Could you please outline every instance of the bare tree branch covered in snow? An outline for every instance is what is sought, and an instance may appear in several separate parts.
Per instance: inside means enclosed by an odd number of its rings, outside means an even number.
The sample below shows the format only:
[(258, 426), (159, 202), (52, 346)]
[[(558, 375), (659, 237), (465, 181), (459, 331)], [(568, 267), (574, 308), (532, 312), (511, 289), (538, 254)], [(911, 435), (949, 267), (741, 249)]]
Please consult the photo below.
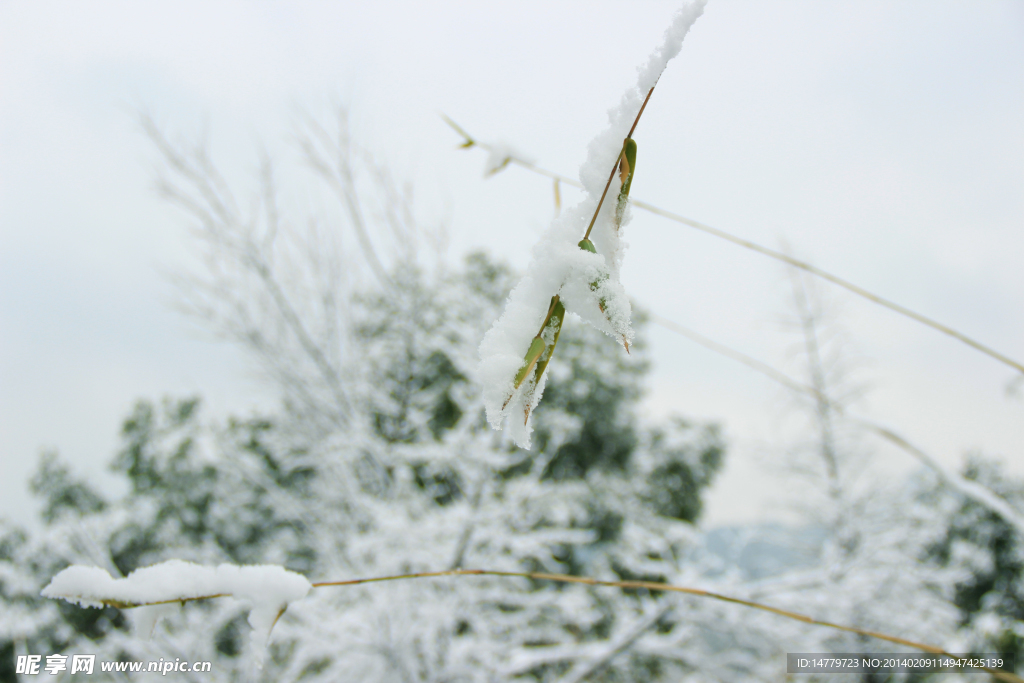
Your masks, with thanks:
[(182, 208), (194, 222), (194, 234), (203, 248), (206, 270), (203, 275), (179, 277), (186, 311), (208, 323), (216, 332), (248, 348), (260, 357), (262, 369), (287, 390), (292, 405), (320, 422), (344, 424), (351, 406), (340, 375), (340, 340), (342, 321), (336, 298), (340, 282), (339, 263), (328, 258), (302, 259), (301, 249), (313, 249), (318, 241), (332, 239), (314, 224), (309, 225), (308, 243), (296, 242), (296, 232), (281, 224), (273, 166), (266, 156), (261, 160), (260, 195), (251, 199), (249, 211), (245, 213), (202, 147), (183, 149), (172, 145), (149, 117), (142, 116), (141, 124), (166, 161), (166, 170), (157, 183), (159, 191), (170, 202)]

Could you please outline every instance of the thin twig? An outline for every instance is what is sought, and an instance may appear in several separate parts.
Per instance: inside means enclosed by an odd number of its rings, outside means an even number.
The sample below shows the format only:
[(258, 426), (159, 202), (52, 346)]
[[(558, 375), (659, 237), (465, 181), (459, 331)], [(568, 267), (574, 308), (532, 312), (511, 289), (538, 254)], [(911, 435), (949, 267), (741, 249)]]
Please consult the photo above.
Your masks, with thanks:
[[(298, 143), (305, 156), (307, 164), (321, 175), (338, 197), (346, 209), (367, 263), (379, 282), (386, 286), (392, 282), (377, 255), (369, 235), (358, 194), (355, 189), (355, 177), (351, 166), (347, 116), (343, 110), (338, 112), (338, 133), (336, 139), (311, 116), (306, 116), (306, 126), (312, 134), (299, 133)], [(323, 149), (317, 149), (318, 142)]]
[[(1013, 359), (952, 328), (878, 295), (872, 293), (836, 275), (805, 262), (718, 229), (660, 208), (632, 197), (630, 203), (636, 207), (693, 228), (803, 270), (828, 281), (876, 304), (889, 309), (948, 336), (952, 337), (973, 348), (1024, 374), (1024, 364)], [(585, 189), (581, 183), (569, 177), (542, 168), (528, 161), (511, 156), (510, 161), (526, 169), (578, 188)], [(462, 147), (478, 146), (490, 152), (493, 147), (472, 138), (447, 117), (443, 117), (466, 141)]]
[(629, 132), (626, 137), (631, 138), (652, 94), (655, 86), (652, 86), (649, 91), (645, 98), (639, 111), (631, 127)]
[(931, 456), (891, 429), (870, 419), (851, 415), (816, 389), (791, 378), (761, 361), (712, 340), (696, 332), (655, 314), (650, 314), (651, 320), (665, 328), (680, 334), (709, 349), (743, 364), (750, 368), (797, 393), (804, 394), (818, 401), (827, 401), (836, 413), (849, 419), (890, 442), (914, 457), (937, 474), (942, 481), (968, 498), (995, 513), (1012, 526), (1024, 538), (1024, 515), (1018, 512), (1003, 498), (978, 482), (969, 480), (947, 469)]
[(477, 487), (470, 501), (470, 508), (465, 525), (457, 543), (456, 549), (453, 560), (450, 566), (451, 569), (458, 569), (462, 567), (468, 547), (473, 535), (477, 520), (477, 513), (479, 509), (482, 498), (483, 491), (486, 485), (486, 481), (481, 481)]
[(664, 210), (641, 201), (633, 200), (633, 204), (638, 207), (728, 241), (745, 248), (796, 267), (828, 281), (866, 299), (954, 338), (1024, 374), (1024, 365), (1002, 354), (956, 330), (905, 307), (868, 291), (850, 282), (808, 263), (709, 226)]
[[(588, 239), (592, 229), (596, 221), (612, 180), (619, 166), (626, 142), (623, 140), (623, 147), (616, 159), (599, 201), (593, 217), (587, 229), (583, 239)], [(654, 90), (654, 86), (652, 86), (647, 94), (627, 136), (626, 139), (631, 138), (633, 133), (648, 102)]]
[[(602, 206), (611, 182), (615, 175), (622, 152), (620, 151), (620, 155), (616, 159), (616, 165), (613, 167), (602, 193), (593, 217), (587, 229), (583, 239), (588, 239)], [(623, 149), (625, 149), (625, 143), (623, 143)]]
[(606, 652), (581, 666), (573, 669), (560, 683), (580, 683), (592, 674), (601, 670), (620, 654), (630, 648), (653, 626), (657, 623), (675, 607), (670, 604), (666, 604), (645, 618), (641, 619), (626, 632), (619, 637)]
[(834, 401), (828, 396), (826, 378), (821, 353), (821, 343), (818, 338), (816, 321), (817, 316), (812, 308), (803, 280), (798, 269), (790, 268), (789, 272), (792, 280), (794, 303), (799, 316), (800, 326), (804, 340), (804, 347), (807, 357), (811, 382), (814, 389), (817, 421), (820, 429), (821, 447), (821, 456), (825, 463), (828, 480), (830, 498), (837, 503), (841, 497), (838, 462), (832, 424), (832, 414), (839, 411)]
[(858, 418), (851, 418), (915, 457), (932, 470), (948, 485), (975, 502), (995, 513), (1016, 529), (1017, 533), (1024, 539), (1024, 515), (1017, 511), (1003, 498), (977, 481), (972, 481), (946, 469), (929, 455), (890, 429), (882, 425)]
[[(679, 593), (738, 605), (766, 612), (812, 625), (824, 627), (877, 639), (929, 653), (957, 659), (965, 658), (949, 652), (940, 647), (878, 632), (840, 624), (757, 602), (702, 589), (641, 580), (613, 581), (577, 576), (539, 572), (521, 572), (481, 569), (451, 569), (442, 571), (405, 573), (393, 575), (311, 583), (312, 588), (337, 587), (405, 580), (459, 576), (492, 576), (528, 579), (534, 581), (547, 581), (624, 589)], [(103, 604), (123, 609), (152, 605), (182, 603), (221, 597), (226, 595), (217, 594), (141, 603), (128, 603), (116, 600), (97, 600)], [(1014, 683), (1024, 683), (1024, 679), (1012, 673), (992, 668), (981, 667), (997, 679)], [(79, 596), (62, 596), (73, 600)]]
[[(199, 147), (190, 154), (180, 151), (170, 143), (151, 118), (143, 114), (139, 117), (143, 130), (162, 154), (166, 163), (182, 179), (176, 182), (173, 177), (164, 177), (159, 183), (159, 189), (166, 199), (179, 205), (196, 218), (204, 228), (203, 240), (229, 249), (242, 267), (258, 277), (286, 325), (294, 335), (300, 346), (323, 377), (337, 404), (338, 412), (334, 417), (343, 423), (347, 422), (348, 399), (336, 370), (327, 359), (325, 354), (307, 330), (274, 271), (270, 256), (279, 221), (272, 170), (269, 160), (264, 156), (261, 170), (262, 192), (261, 198), (267, 229), (261, 247), (239, 210), (230, 190), (203, 148)], [(197, 193), (206, 205), (195, 199), (193, 193)], [(309, 397), (308, 403), (315, 407), (316, 401)], [(185, 190), (177, 184), (184, 181)]]
[(649, 313), (650, 319), (657, 324), (688, 338), (702, 346), (741, 363), (796, 392), (810, 395), (817, 399), (819, 394), (811, 387), (791, 378), (763, 362), (711, 339), (695, 331), (655, 314)]
[[(805, 623), (874, 638), (926, 652), (956, 659), (965, 659), (940, 647), (878, 632), (839, 624), (783, 609), (706, 590), (648, 581), (609, 581), (577, 576), (536, 572), (518, 572), (478, 569), (454, 569), (445, 571), (411, 573), (380, 577), (312, 583), (313, 587), (344, 586), (399, 580), (453, 576), (496, 576), (522, 578), (538, 581), (548, 581), (627, 589), (639, 589), (672, 592), (707, 598), (760, 610)], [(1024, 679), (1012, 673), (984, 666), (983, 670), (1000, 680), (1016, 683), (1024, 683)]]

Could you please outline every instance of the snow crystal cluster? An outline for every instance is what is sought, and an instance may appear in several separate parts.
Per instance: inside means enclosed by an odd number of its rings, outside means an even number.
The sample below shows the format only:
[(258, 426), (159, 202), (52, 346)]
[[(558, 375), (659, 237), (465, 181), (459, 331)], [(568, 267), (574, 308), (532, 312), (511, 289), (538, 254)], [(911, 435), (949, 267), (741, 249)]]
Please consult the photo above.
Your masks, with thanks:
[(629, 211), (616, 220), (616, 200), (622, 182), (615, 176), (590, 237), (598, 253), (587, 252), (578, 246), (597, 207), (608, 176), (621, 151), (624, 140), (648, 92), (654, 86), (668, 62), (679, 53), (684, 36), (703, 11), (705, 0), (696, 0), (680, 9), (666, 33), (662, 44), (639, 70), (637, 84), (626, 92), (618, 106), (609, 111), (610, 126), (590, 143), (587, 161), (581, 167), (580, 178), (588, 195), (582, 202), (558, 216), (534, 248), (526, 274), (510, 295), (505, 311), (486, 334), (480, 346), (480, 377), (485, 387), (485, 404), (489, 423), (497, 430), (508, 416), (510, 432), (517, 445), (529, 449), (532, 430), (529, 417), (543, 393), (546, 376), (542, 376), (535, 387), (529, 381), (516, 388), (515, 379), (534, 336), (545, 319), (552, 297), (558, 293), (565, 309), (627, 346), (634, 336), (630, 323), (631, 307), (619, 277), (625, 247), (620, 234), (621, 226), (629, 221)]
[(143, 634), (150, 635), (158, 620), (174, 608), (176, 600), (231, 596), (251, 604), (248, 621), (252, 629), (250, 637), (256, 665), (261, 667), (264, 649), (274, 624), (290, 603), (305, 597), (312, 587), (304, 576), (275, 565), (257, 565), (243, 566), (224, 564), (211, 568), (179, 560), (165, 562), (138, 569), (124, 578), (114, 579), (103, 568), (73, 565), (58, 573), (41, 592), (44, 597), (59, 598), (87, 607), (101, 607), (106, 603), (139, 607), (134, 626)]

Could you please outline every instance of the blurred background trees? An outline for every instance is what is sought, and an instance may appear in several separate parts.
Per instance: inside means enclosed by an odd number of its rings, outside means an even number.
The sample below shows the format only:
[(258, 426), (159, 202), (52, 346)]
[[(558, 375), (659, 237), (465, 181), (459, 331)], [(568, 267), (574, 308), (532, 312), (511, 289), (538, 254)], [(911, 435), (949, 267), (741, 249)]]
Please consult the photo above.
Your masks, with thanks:
[[(248, 679), (246, 608), (222, 599), (188, 605), (163, 622), (152, 640), (131, 631), (131, 611), (85, 609), (38, 598), (40, 587), (71, 562), (101, 566), (116, 576), (161, 560), (280, 564), (318, 581), (460, 567), (540, 571), (707, 586), (841, 622), (942, 644), (951, 650), (1022, 652), (1021, 537), (996, 514), (960, 497), (927, 472), (887, 485), (865, 479), (858, 441), (834, 428), (831, 406), (846, 400), (828, 371), (819, 310), (799, 279), (794, 290), (808, 378), (821, 399), (810, 405), (817, 465), (804, 467), (809, 506), (806, 526), (787, 529), (748, 526), (728, 548), (698, 527), (704, 493), (721, 467), (727, 450), (719, 427), (678, 417), (654, 423), (637, 413), (649, 367), (644, 351), (642, 313), (632, 357), (578, 320), (568, 319), (537, 420), (534, 450), (522, 451), (485, 424), (476, 377), (477, 346), (515, 280), (508, 266), (481, 252), (454, 262), (431, 251), (440, 236), (416, 227), (410, 192), (350, 139), (344, 115), (328, 126), (306, 119), (296, 139), (308, 167), (337, 197), (346, 222), (287, 215), (280, 207), (276, 166), (264, 158), (255, 197), (238, 198), (202, 147), (174, 144), (147, 118), (142, 125), (167, 162), (159, 191), (187, 215), (206, 268), (180, 277), (183, 309), (244, 352), (280, 395), (280, 407), (266, 414), (210, 420), (197, 397), (140, 400), (125, 420), (111, 467), (128, 486), (125, 495), (111, 500), (90, 489), (53, 454), (44, 455), (30, 486), (44, 503), (42, 529), (30, 533), (5, 524), (0, 535), (0, 668), (23, 652), (96, 652), (104, 660), (211, 659), (215, 680)], [(887, 651), (876, 643), (693, 598), (486, 577), (324, 590), (290, 609), (275, 630), (265, 680), (382, 681), (778, 680), (785, 651)], [(977, 457), (964, 472), (1020, 507), (1024, 486), (1003, 479), (996, 464)], [(12, 669), (0, 669), (0, 681), (17, 680)]]

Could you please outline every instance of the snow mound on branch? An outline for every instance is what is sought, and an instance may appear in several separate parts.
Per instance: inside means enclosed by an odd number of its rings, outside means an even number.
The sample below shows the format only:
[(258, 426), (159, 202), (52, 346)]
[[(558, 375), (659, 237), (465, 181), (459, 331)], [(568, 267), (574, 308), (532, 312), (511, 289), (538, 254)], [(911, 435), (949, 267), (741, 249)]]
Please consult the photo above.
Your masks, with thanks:
[(532, 251), (532, 259), (523, 278), (512, 291), (503, 313), (480, 342), (480, 378), (484, 384), (484, 398), (488, 421), (494, 429), (500, 429), (508, 416), (510, 433), (517, 446), (529, 448), (532, 429), (529, 418), (541, 397), (547, 373), (535, 387), (528, 380), (515, 390), (513, 382), (533, 339), (545, 318), (553, 296), (559, 294), (566, 309), (625, 345), (632, 341), (633, 333), (630, 323), (631, 307), (619, 277), (625, 246), (620, 237), (621, 227), (630, 221), (628, 209), (616, 226), (615, 208), (621, 182), (615, 175), (590, 236), (598, 254), (589, 253), (577, 247), (594, 213), (608, 177), (622, 149), (623, 142), (648, 92), (656, 83), (668, 62), (679, 53), (684, 36), (703, 11), (706, 0), (695, 0), (678, 11), (661, 44), (638, 71), (638, 83), (624, 94), (618, 106), (609, 111), (609, 127), (589, 144), (588, 157), (579, 172), (587, 197), (555, 219)]
[(140, 606), (144, 612), (136, 622), (140, 630), (152, 632), (157, 620), (167, 612), (164, 603), (196, 598), (229, 596), (245, 601), (251, 606), (248, 621), (253, 630), (250, 637), (257, 666), (262, 666), (263, 652), (273, 626), (290, 603), (306, 596), (312, 587), (304, 576), (275, 565), (253, 565), (245, 566), (222, 564), (214, 568), (177, 560), (170, 561), (138, 569), (124, 578), (114, 579), (104, 569), (74, 564), (58, 573), (41, 592), (43, 597), (58, 598), (87, 607), (101, 607), (109, 603), (127, 606)]

